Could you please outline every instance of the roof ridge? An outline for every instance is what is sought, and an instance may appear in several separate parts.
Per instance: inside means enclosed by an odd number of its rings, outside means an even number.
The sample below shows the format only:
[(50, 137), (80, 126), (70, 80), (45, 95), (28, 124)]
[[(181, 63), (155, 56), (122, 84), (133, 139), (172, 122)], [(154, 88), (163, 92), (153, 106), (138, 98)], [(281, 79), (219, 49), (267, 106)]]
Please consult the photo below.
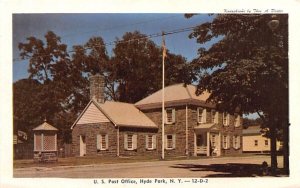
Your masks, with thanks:
[[(125, 102), (115, 101), (111, 101), (107, 100), (106, 102), (115, 103), (119, 103), (126, 104), (135, 105), (132, 103)], [(106, 104), (104, 103), (102, 103), (102, 104)], [(100, 103), (100, 104), (101, 104), (101, 103)]]

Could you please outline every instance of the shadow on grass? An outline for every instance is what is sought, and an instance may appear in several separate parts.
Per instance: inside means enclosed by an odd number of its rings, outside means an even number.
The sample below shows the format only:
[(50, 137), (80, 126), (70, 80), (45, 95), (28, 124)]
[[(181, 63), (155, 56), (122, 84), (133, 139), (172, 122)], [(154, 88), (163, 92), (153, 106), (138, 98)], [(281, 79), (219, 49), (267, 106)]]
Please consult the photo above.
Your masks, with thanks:
[(253, 177), (262, 176), (262, 166), (258, 164), (254, 164), (234, 163), (229, 163), (225, 164), (214, 164), (206, 165), (186, 164), (176, 164), (175, 166), (171, 166), (171, 168), (188, 169), (191, 171), (196, 171), (194, 172), (201, 171), (209, 171), (218, 172), (220, 173), (204, 176), (207, 177)]

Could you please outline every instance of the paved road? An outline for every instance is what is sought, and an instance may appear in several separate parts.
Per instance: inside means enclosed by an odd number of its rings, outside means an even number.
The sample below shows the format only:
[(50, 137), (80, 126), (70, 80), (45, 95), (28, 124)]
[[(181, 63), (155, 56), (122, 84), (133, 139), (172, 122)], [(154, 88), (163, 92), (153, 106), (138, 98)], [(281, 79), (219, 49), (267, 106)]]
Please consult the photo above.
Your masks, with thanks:
[[(254, 176), (258, 175), (260, 166), (264, 160), (270, 165), (270, 156), (248, 156), (246, 157), (233, 157), (211, 158), (191, 160), (163, 161), (149, 162), (127, 163), (93, 165), (75, 166), (46, 168), (44, 167), (37, 167), (14, 169), (14, 177), (51, 177), (74, 178), (159, 178), (157, 177), (166, 178), (184, 177), (188, 178), (195, 177), (237, 177)], [(278, 157), (278, 166), (282, 168), (282, 157)]]

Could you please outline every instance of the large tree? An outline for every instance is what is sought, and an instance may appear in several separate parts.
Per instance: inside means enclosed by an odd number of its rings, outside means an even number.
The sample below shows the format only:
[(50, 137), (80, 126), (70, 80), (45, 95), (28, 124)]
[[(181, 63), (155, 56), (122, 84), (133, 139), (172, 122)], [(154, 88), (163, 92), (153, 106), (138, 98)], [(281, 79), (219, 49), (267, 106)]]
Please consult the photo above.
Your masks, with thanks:
[[(191, 38), (196, 38), (198, 43), (204, 44), (217, 37), (218, 41), (212, 47), (199, 49), (198, 57), (194, 59), (192, 63), (194, 67), (198, 72), (200, 79), (198, 87), (198, 94), (207, 89), (211, 93), (209, 100), (214, 101), (218, 101), (218, 108), (230, 111), (234, 111), (238, 109), (243, 113), (258, 113), (270, 131), (271, 143), (271, 164), (273, 174), (277, 168), (276, 139), (278, 130), (283, 129), (288, 134), (288, 125), (288, 16), (283, 14), (279, 15), (254, 15), (232, 14), (220, 14), (215, 16), (212, 22), (207, 22), (197, 26), (190, 35)], [(269, 27), (271, 23), (278, 23), (279, 20), (279, 27), (273, 30)], [(288, 159), (286, 152), (285, 159), (285, 168), (288, 169)], [(284, 148), (288, 150), (288, 140), (284, 139)]]
[[(67, 141), (67, 136), (70, 132), (69, 128), (88, 101), (89, 97), (89, 90), (88, 77), (90, 74), (103, 73), (103, 65), (108, 62), (108, 58), (104, 43), (101, 37), (92, 37), (85, 45), (73, 47), (74, 52), (71, 58), (67, 49), (67, 45), (62, 43), (60, 38), (54, 32), (50, 31), (46, 33), (44, 40), (33, 37), (29, 37), (25, 43), (20, 43), (19, 46), (21, 59), (29, 59), (29, 67), (28, 71), (30, 80), (15, 83), (14, 97), (14, 120), (17, 125), (30, 120), (37, 123), (42, 121), (41, 117), (45, 118), (59, 128)], [(18, 100), (25, 94), (32, 90), (30, 87), (26, 88), (28, 85), (27, 81), (31, 84), (36, 83), (39, 87), (31, 97), (35, 102), (30, 105), (25, 105), (27, 101)], [(32, 117), (21, 121), (19, 119), (24, 116)], [(23, 108), (24, 105), (28, 108)], [(31, 95), (24, 95), (28, 97)], [(23, 88), (24, 90), (18, 89)], [(28, 123), (23, 124), (27, 125)]]
[[(162, 74), (162, 49), (159, 47), (145, 35), (137, 31), (132, 32), (128, 32), (123, 35), (122, 39), (118, 39), (115, 47), (113, 50), (114, 54), (111, 61), (115, 78), (117, 84), (116, 91), (118, 98), (117, 100), (134, 103), (151, 94), (161, 88)], [(165, 68), (166, 70), (166, 85), (183, 82), (191, 82), (191, 77), (192, 75), (184, 57), (167, 52), (167, 56)]]

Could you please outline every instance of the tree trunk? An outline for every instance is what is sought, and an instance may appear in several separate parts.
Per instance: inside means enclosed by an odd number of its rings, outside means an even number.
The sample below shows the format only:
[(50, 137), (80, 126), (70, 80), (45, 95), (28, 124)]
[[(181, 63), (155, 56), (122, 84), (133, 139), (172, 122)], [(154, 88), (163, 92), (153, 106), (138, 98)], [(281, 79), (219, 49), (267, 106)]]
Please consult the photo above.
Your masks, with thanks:
[(289, 124), (288, 122), (284, 122), (283, 129), (283, 157), (284, 173), (287, 175), (289, 175)]
[(270, 126), (270, 132), (271, 148), (271, 171), (272, 175), (276, 175), (277, 165), (277, 156), (276, 139), (276, 125), (274, 120)]

